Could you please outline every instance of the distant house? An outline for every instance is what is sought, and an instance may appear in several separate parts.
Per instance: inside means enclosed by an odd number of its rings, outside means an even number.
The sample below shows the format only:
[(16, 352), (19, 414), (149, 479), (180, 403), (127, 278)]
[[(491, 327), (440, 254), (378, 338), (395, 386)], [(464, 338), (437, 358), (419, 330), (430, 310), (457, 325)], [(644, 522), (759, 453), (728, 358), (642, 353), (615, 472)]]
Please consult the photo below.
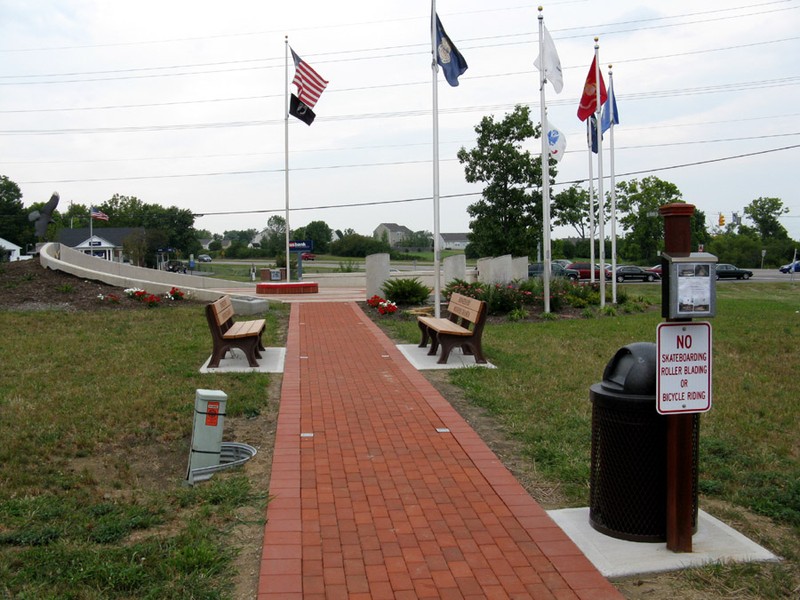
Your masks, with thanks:
[(8, 261), (11, 262), (21, 260), (21, 247), (7, 240), (0, 238), (0, 262)]
[(464, 250), (469, 242), (469, 233), (440, 233), (440, 244), (442, 249), (447, 250)]
[(122, 262), (123, 258), (123, 244), (126, 238), (137, 233), (144, 238), (145, 232), (144, 228), (130, 227), (115, 228), (111, 227), (94, 228), (90, 233), (90, 228), (66, 229), (59, 230), (57, 241), (62, 244), (84, 253), (111, 261)]
[[(216, 240), (213, 238), (203, 238), (198, 240), (203, 250), (209, 250), (210, 244)], [(226, 249), (230, 247), (232, 243), (232, 241), (228, 239), (223, 239), (221, 242), (221, 248)], [(259, 236), (261, 234), (257, 234), (253, 241), (254, 243)], [(250, 245), (252, 248), (252, 241)]]
[(380, 223), (375, 229), (373, 233), (373, 237), (380, 240), (384, 238), (384, 234), (388, 241), (389, 245), (393, 247), (402, 243), (403, 241), (414, 233), (408, 227), (396, 224), (397, 223)]

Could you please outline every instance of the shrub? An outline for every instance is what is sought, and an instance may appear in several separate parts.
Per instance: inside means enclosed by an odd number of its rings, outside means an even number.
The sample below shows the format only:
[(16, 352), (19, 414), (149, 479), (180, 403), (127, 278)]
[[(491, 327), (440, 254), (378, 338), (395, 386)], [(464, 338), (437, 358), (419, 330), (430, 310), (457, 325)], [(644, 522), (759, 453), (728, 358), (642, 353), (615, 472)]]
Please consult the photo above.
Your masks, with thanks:
[(459, 279), (455, 279), (448, 283), (444, 290), (444, 297), (449, 300), (453, 293), (458, 293), (464, 296), (477, 299), (482, 299), (484, 292), (484, 288), (483, 284), (479, 282), (471, 283)]
[(417, 305), (426, 302), (431, 292), (430, 288), (421, 283), (418, 278), (401, 278), (386, 280), (381, 289), (386, 295), (386, 297), (395, 303), (406, 305)]

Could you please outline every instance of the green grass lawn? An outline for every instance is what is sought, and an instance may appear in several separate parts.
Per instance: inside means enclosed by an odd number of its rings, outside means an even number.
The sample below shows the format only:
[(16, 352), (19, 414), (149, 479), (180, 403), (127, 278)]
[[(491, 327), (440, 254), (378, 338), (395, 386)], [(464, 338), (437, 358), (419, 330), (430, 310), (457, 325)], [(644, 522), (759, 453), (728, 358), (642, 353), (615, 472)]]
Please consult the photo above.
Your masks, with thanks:
[[(256, 490), (241, 472), (222, 473), (194, 488), (184, 487), (196, 388), (221, 389), (228, 395), (227, 419), (255, 417), (278, 399), (267, 397), (269, 374), (199, 374), (198, 369), (210, 352), (211, 340), (200, 303), (141, 311), (57, 312), (0, 312), (0, 354), (3, 358), (0, 386), (0, 598), (63, 599), (140, 598), (209, 599), (230, 597), (232, 578), (231, 565), (237, 551), (229, 536), (246, 506), (263, 515), (266, 499), (264, 489)], [(276, 314), (268, 315), (269, 331), (276, 331)]]
[[(221, 389), (228, 394), (228, 419), (247, 419), (274, 409), (277, 398), (268, 398), (269, 374), (200, 374), (197, 369), (210, 352), (210, 338), (200, 304), (139, 311), (61, 312), (0, 312), (0, 357), (0, 598), (201, 598), (230, 598), (236, 547), (234, 531), (246, 508), (263, 515), (267, 493), (240, 472), (222, 473), (194, 489), (183, 486), (196, 388)], [(682, 582), (715, 598), (792, 598), (800, 587), (800, 421), (798, 407), (800, 360), (800, 285), (749, 283), (718, 285), (718, 315), (713, 320), (713, 408), (701, 417), (701, 509), (705, 500), (725, 502), (724, 519), (786, 560), (778, 563), (697, 568), (680, 575)], [(542, 479), (559, 488), (564, 506), (587, 506), (591, 415), (588, 386), (602, 379), (603, 368), (618, 348), (634, 341), (655, 341), (659, 310), (593, 318), (490, 323), (484, 333), (484, 351), (497, 368), (451, 371), (449, 376), (471, 402), (486, 409), (501, 428), (521, 444), (522, 457)], [(396, 338), (417, 342), (419, 332), (413, 320), (395, 316), (381, 320)], [(629, 284), (629, 293), (659, 301), (659, 285)], [(739, 510), (762, 516), (773, 527), (748, 528)], [(268, 331), (279, 331), (287, 311), (270, 311)], [(267, 346), (283, 343), (275, 337), (264, 340)]]
[[(718, 284), (717, 316), (710, 320), (713, 334), (713, 408), (701, 417), (700, 468), (700, 491), (704, 498), (723, 501), (771, 519), (790, 533), (787, 539), (760, 540), (788, 561), (784, 564), (758, 567), (759, 578), (748, 578), (745, 586), (754, 588), (746, 598), (794, 597), (800, 583), (800, 438), (800, 286), (784, 283), (768, 284)], [(641, 313), (573, 320), (489, 324), (484, 331), (484, 352), (497, 369), (466, 369), (449, 372), (450, 381), (463, 389), (470, 402), (485, 408), (510, 435), (521, 443), (526, 460), (530, 461), (538, 474), (558, 486), (567, 506), (587, 506), (591, 437), (591, 406), (588, 387), (602, 380), (604, 367), (619, 348), (633, 342), (655, 341), (661, 310)], [(420, 334), (413, 320), (385, 318), (380, 321), (396, 338), (417, 343)], [(625, 286), (631, 294), (648, 296), (655, 305), (660, 306), (660, 286), (632, 284)], [(732, 566), (723, 577), (736, 579), (747, 566)], [(749, 532), (758, 540), (759, 531)]]

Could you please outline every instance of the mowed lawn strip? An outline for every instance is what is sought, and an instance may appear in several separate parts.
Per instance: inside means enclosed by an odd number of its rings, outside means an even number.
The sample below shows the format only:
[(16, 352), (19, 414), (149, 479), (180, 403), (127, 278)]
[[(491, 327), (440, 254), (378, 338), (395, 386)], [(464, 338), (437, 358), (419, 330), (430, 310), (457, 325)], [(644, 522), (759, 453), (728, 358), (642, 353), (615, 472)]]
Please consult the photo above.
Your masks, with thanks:
[[(196, 388), (221, 389), (228, 395), (227, 419), (256, 417), (277, 399), (268, 397), (270, 374), (199, 374), (198, 369), (211, 352), (211, 339), (201, 303), (131, 311), (67, 312), (53, 311), (21, 312), (0, 311), (0, 357), (0, 505), (0, 596), (19, 598), (231, 598), (237, 548), (230, 535), (242, 509), (250, 508), (263, 515), (267, 499), (266, 482), (254, 487), (241, 470), (216, 474), (210, 481), (192, 488), (182, 485), (188, 458)], [(265, 345), (284, 345), (278, 338), (286, 311), (269, 311)]]
[[(742, 598), (793, 598), (800, 586), (800, 403), (800, 284), (747, 282), (717, 284), (717, 316), (710, 319), (713, 333), (713, 407), (701, 417), (700, 468), (701, 509), (705, 502), (724, 501), (729, 508), (721, 517), (786, 560), (780, 564), (714, 566), (686, 573), (686, 580), (704, 589), (743, 589)], [(501, 429), (519, 443), (523, 457), (538, 476), (557, 488), (561, 506), (588, 506), (591, 434), (591, 406), (588, 387), (602, 380), (603, 370), (618, 349), (632, 342), (655, 341), (661, 310), (592, 318), (488, 323), (484, 331), (484, 353), (498, 369), (468, 369), (449, 371), (449, 381), (462, 389), (468, 401), (489, 411)], [(414, 319), (389, 317), (378, 320), (395, 339), (410, 343), (420, 340)], [(783, 534), (770, 536), (767, 531), (743, 524), (735, 507), (769, 518)], [(660, 286), (632, 284), (625, 286), (629, 293), (645, 295), (660, 308)], [(597, 310), (584, 312), (584, 316), (604, 314)]]

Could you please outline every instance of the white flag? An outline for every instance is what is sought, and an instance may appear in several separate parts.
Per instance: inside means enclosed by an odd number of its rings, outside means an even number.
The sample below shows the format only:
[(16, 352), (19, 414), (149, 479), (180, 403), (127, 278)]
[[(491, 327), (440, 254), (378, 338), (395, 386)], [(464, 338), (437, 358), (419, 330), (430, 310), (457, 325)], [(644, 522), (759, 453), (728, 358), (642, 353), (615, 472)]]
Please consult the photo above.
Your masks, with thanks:
[(550, 156), (559, 163), (565, 152), (566, 146), (566, 136), (554, 126), (550, 125), (547, 134), (547, 140)]
[(543, 45), (544, 60), (542, 61), (542, 56), (538, 56), (534, 62), (534, 66), (542, 72), (542, 62), (544, 63), (544, 72), (546, 80), (552, 84), (556, 93), (560, 93), (563, 88), (563, 76), (560, 61), (553, 40), (544, 24), (543, 29), (544, 34)]

